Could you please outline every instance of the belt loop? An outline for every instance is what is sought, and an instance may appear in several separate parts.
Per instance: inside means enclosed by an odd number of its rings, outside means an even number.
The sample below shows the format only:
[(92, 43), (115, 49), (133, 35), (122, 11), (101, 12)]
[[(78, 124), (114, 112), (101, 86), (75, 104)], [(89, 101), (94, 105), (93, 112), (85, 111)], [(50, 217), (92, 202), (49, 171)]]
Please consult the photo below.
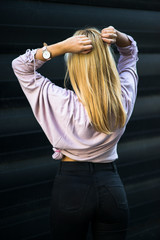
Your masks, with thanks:
[(114, 171), (118, 172), (117, 171), (117, 167), (115, 162), (116, 161), (112, 162), (112, 164)]
[(61, 175), (62, 163), (62, 161), (60, 161), (60, 164), (58, 168), (58, 175)]
[(89, 163), (89, 169), (91, 173), (94, 171), (94, 163), (90, 162)]

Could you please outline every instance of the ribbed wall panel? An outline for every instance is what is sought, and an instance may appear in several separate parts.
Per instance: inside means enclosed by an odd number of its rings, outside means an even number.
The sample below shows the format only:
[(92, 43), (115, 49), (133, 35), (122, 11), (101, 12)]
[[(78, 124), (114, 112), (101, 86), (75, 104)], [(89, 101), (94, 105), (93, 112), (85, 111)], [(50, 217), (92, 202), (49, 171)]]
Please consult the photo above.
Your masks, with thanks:
[[(131, 219), (129, 231), (127, 240), (160, 240), (160, 234), (159, 226), (160, 222), (160, 151), (160, 57), (160, 5), (159, 1), (145, 0), (141, 1), (111, 0), (105, 1), (101, 0), (65, 1), (13, 1), (5, 1), (1, 4), (0, 25), (1, 38), (0, 61), (1, 70), (0, 79), (0, 240), (14, 239), (19, 240), (50, 240), (49, 216), (51, 192), (54, 176), (59, 162), (51, 159), (52, 147), (36, 121), (11, 68), (11, 62), (17, 56), (24, 53), (27, 48), (34, 48), (41, 47), (44, 41), (50, 44), (64, 39), (73, 34), (76, 29), (87, 26), (94, 26), (100, 28), (111, 25), (133, 36), (137, 40), (139, 48), (139, 60), (138, 65), (139, 81), (138, 96), (134, 111), (125, 133), (118, 146), (119, 160), (117, 160), (119, 171), (125, 185), (129, 202)], [(58, 85), (63, 86), (63, 80), (65, 73), (65, 67), (63, 55), (45, 64), (39, 71)], [(90, 234), (87, 240), (91, 240)]]

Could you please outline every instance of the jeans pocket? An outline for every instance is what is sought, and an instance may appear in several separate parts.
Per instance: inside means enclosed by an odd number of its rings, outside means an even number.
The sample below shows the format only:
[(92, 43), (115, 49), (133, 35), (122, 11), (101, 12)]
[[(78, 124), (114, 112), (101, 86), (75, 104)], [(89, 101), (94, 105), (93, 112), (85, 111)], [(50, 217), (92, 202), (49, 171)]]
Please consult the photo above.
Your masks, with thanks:
[(61, 176), (56, 179), (54, 187), (54, 193), (58, 202), (58, 205), (62, 212), (63, 211), (76, 212), (82, 209), (83, 209), (84, 206), (90, 189), (90, 185), (84, 182), (84, 180), (80, 178), (69, 176)]
[(117, 208), (122, 209), (127, 209), (128, 207), (128, 202), (125, 190), (123, 186), (123, 185), (121, 186), (109, 186), (109, 187), (107, 186), (108, 191), (109, 191), (112, 196), (114, 201), (116, 204)]

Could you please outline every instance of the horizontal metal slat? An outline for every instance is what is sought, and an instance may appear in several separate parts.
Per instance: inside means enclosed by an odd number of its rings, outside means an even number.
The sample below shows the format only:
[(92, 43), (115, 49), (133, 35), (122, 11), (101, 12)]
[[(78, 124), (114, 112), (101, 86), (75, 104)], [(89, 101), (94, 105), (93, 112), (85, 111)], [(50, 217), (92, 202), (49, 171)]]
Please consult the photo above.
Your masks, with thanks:
[(150, 10), (159, 11), (160, 9), (160, 4), (158, 0), (150, 1), (152, 0), (140, 1), (136, 0), (132, 0), (128, 1), (124, 0), (118, 1), (120, 0), (106, 0), (108, 1), (102, 0), (96, 0), (92, 1), (88, 0), (59, 0), (61, 1), (54, 0), (50, 0), (50, 2), (57, 3), (64, 3), (82, 5), (93, 5), (98, 7), (100, 6), (116, 8), (131, 9), (136, 9), (140, 10), (141, 9), (146, 10)]
[(147, 240), (153, 239), (154, 240), (159, 240), (160, 233), (159, 228), (160, 223), (159, 218), (158, 216), (155, 217), (153, 216), (148, 217), (146, 220), (142, 220), (139, 222), (135, 222), (132, 227), (131, 225), (128, 232), (128, 236), (127, 239), (130, 240), (144, 239)]
[[(21, 214), (13, 216), (5, 220), (6, 222), (6, 227), (1, 228), (1, 239), (5, 240), (8, 239), (13, 238), (11, 237), (16, 236), (16, 240), (21, 239), (28, 237), (33, 234), (34, 235), (35, 234), (42, 233), (42, 236), (44, 232), (49, 232), (50, 228), (49, 230), (50, 223), (49, 225), (49, 208), (47, 207), (45, 208), (41, 208), (27, 212), (22, 212)], [(26, 225), (28, 230), (26, 232)], [(19, 229), (19, 231), (16, 230)], [(8, 223), (7, 221), (8, 219)]]
[(160, 93), (160, 75), (150, 75), (146, 76), (139, 76), (138, 91), (138, 96), (156, 95), (159, 95)]
[(0, 137), (1, 154), (5, 154), (10, 152), (19, 151), (27, 149), (33, 149), (39, 147), (43, 147), (49, 145), (49, 142), (43, 132), (35, 131), (33, 132), (24, 132), (20, 134), (15, 134), (9, 137), (7, 136)]
[(117, 161), (121, 163), (125, 166), (126, 164), (131, 166), (138, 163), (141, 159), (142, 162), (143, 160), (146, 161), (150, 159), (159, 159), (160, 149), (160, 135), (156, 135), (158, 136), (151, 136), (153, 137), (148, 136), (148, 138), (137, 139), (135, 138), (129, 141), (125, 140), (127, 141), (121, 142), (121, 140), (119, 144), (118, 151), (120, 156), (120, 160)]
[(44, 151), (42, 156), (37, 155), (35, 158), (31, 157), (32, 158), (21, 158), (21, 161), (17, 161), (13, 159), (10, 163), (3, 163), (0, 169), (1, 173), (0, 180), (1, 178), (0, 191), (1, 193), (5, 192), (10, 191), (15, 188), (15, 190), (18, 189), (24, 188), (29, 186), (31, 187), (38, 184), (44, 184), (52, 180), (56, 172), (59, 161), (57, 161), (53, 160), (51, 155), (52, 153), (53, 152), (47, 153)]
[[(145, 181), (143, 181), (131, 184), (125, 185), (125, 186), (130, 207), (133, 208), (142, 204), (149, 203), (153, 201), (155, 201), (160, 200), (160, 193), (158, 190), (160, 187), (160, 178), (153, 178), (149, 179), (145, 179)], [(155, 210), (156, 212), (156, 209)]]
[[(147, 116), (151, 115), (151, 117), (156, 116), (156, 115), (159, 116), (160, 112), (160, 95), (150, 95), (152, 96), (138, 97), (135, 104), (135, 106), (134, 111), (132, 117), (135, 118), (141, 117), (142, 118), (147, 118)], [(154, 123), (154, 120), (153, 121)]]
[[(25, 2), (21, 2), (13, 1), (9, 5), (5, 1), (1, 7), (2, 10), (1, 19), (2, 17), (1, 24), (10, 24), (8, 23), (17, 24), (21, 23), (25, 25), (26, 21), (28, 25), (37, 25), (62, 27), (79, 27), (88, 25), (91, 26), (106, 26), (107, 22), (112, 22), (112, 25), (118, 28), (125, 29), (125, 30), (130, 29), (144, 30), (153, 29), (154, 25), (154, 31), (159, 31), (159, 23), (160, 17), (159, 12), (145, 11), (137, 11), (133, 10), (121, 9), (110, 8), (86, 6), (66, 4), (60, 4), (48, 2), (44, 2), (38, 3), (31, 1), (29, 3)], [(6, 19), (6, 10), (10, 17)]]
[[(14, 134), (19, 134), (23, 132), (31, 132), (38, 131), (42, 131), (39, 124), (38, 123), (35, 118), (29, 105), (28, 103), (28, 106), (24, 107), (11, 109), (1, 110), (0, 113), (0, 136), (5, 136), (7, 135), (8, 137), (13, 135)], [(5, 125), (5, 129), (4, 127)]]
[[(34, 26), (30, 26), (28, 25), (24, 27), (23, 25), (4, 24), (0, 25), (0, 31), (3, 32), (3, 36), (0, 41), (2, 46), (3, 46), (0, 51), (1, 53), (12, 52), (12, 53), (21, 51), (25, 51), (25, 49), (30, 48), (36, 48), (41, 47), (44, 41), (44, 37), (42, 36), (45, 36), (45, 40), (48, 44), (52, 44), (63, 40), (67, 38), (68, 37), (72, 36), (77, 29), (73, 27), (74, 28), (58, 28), (54, 26), (52, 27)], [(151, 33), (148, 29), (148, 32), (141, 31), (137, 31), (130, 29), (126, 31), (126, 29), (124, 29), (124, 30), (127, 34), (131, 35), (134, 37), (138, 44), (139, 50), (142, 54), (142, 52), (148, 53), (146, 52), (155, 53), (160, 53), (159, 40), (160, 42), (160, 35), (156, 31)], [(10, 32), (11, 36), (8, 40), (8, 38), (7, 33)], [(24, 33), (20, 35), (19, 36), (19, 32)], [(100, 29), (102, 28), (98, 26), (96, 26)], [(122, 28), (121, 31), (123, 31), (123, 30)], [(29, 37), (32, 36), (32, 38)]]

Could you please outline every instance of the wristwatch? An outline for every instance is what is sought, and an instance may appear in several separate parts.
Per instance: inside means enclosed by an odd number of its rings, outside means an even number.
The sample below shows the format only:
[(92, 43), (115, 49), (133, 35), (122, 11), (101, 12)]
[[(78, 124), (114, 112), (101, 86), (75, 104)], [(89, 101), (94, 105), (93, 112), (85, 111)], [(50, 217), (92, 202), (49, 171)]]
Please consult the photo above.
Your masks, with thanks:
[(42, 49), (42, 55), (45, 60), (50, 60), (51, 58), (51, 53), (47, 48), (47, 44), (45, 43), (43, 43), (44, 47)]

